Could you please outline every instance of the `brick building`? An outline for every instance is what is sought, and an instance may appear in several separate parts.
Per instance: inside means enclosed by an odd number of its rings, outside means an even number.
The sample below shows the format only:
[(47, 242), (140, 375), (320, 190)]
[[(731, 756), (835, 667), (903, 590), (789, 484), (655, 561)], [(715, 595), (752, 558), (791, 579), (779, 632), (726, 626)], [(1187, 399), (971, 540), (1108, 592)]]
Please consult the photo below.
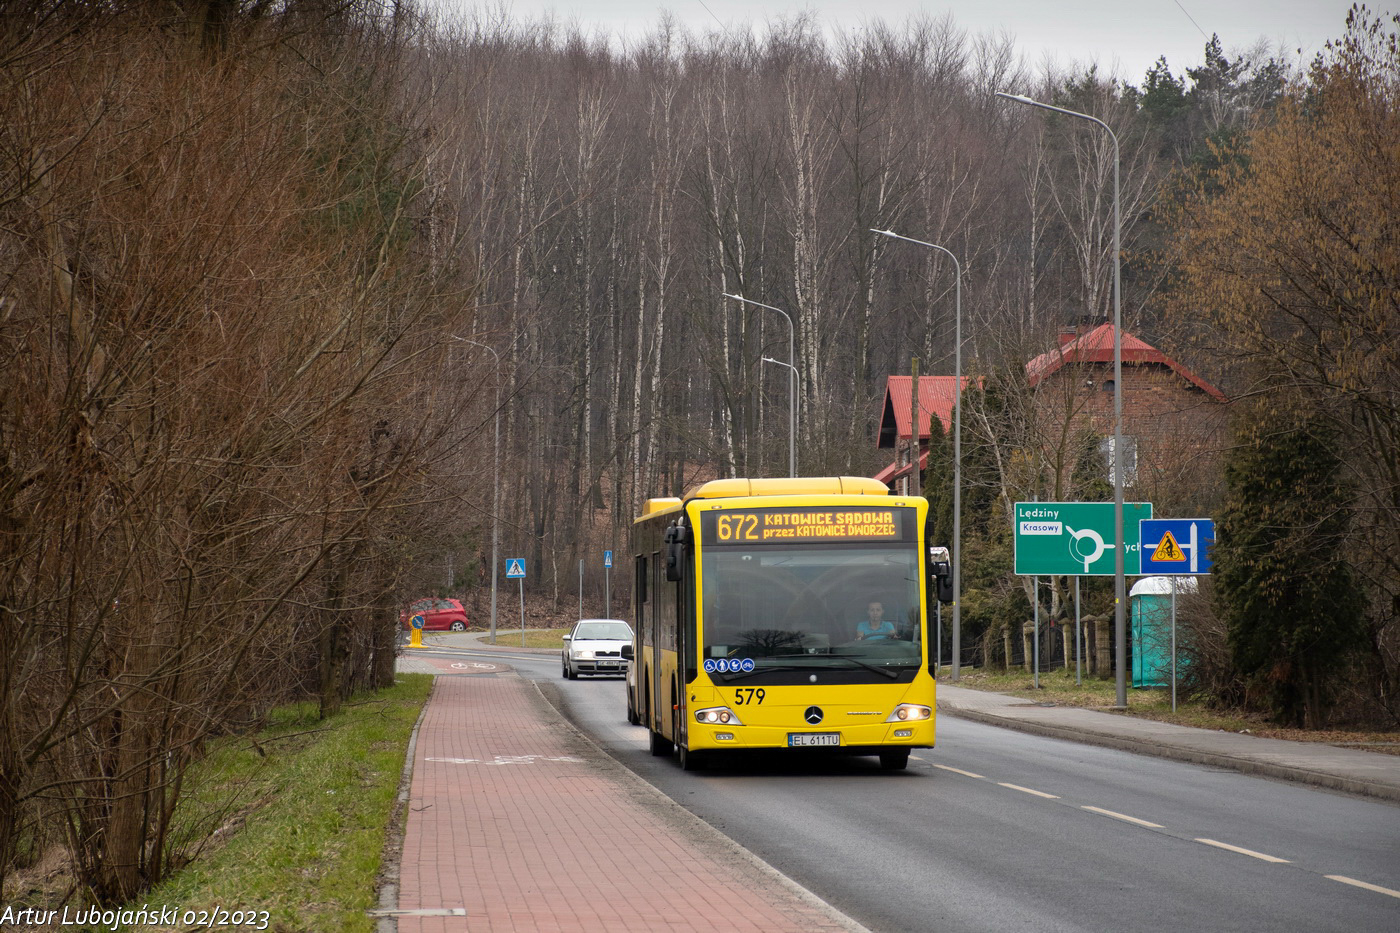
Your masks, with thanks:
[[(1194, 493), (1206, 475), (1214, 476), (1227, 425), (1228, 398), (1217, 388), (1148, 343), (1125, 331), (1122, 336), (1124, 479), (1134, 498), (1166, 505)], [(1059, 335), (1059, 346), (1030, 360), (1025, 367), (1028, 386), (1033, 390), (1034, 436), (1039, 438), (1048, 463), (1061, 463), (1066, 474), (1075, 464), (1052, 449), (1086, 429), (1098, 438), (1107, 480), (1113, 433), (1113, 326), (1104, 324), (1093, 327), (1068, 328)], [(906, 494), (910, 491), (911, 377), (890, 375), (881, 413), (878, 448), (896, 450), (896, 460), (875, 475), (897, 493)], [(947, 432), (952, 428), (953, 377), (920, 378), (920, 469), (926, 464), (929, 417), (936, 412)], [(965, 420), (964, 443), (969, 441)]]

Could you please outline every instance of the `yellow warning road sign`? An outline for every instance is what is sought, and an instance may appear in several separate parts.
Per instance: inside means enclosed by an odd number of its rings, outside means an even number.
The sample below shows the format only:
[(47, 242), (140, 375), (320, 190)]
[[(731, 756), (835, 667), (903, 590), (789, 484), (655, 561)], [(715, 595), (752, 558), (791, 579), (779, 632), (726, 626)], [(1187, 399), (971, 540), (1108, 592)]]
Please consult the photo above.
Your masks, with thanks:
[(1170, 531), (1164, 531), (1162, 539), (1153, 553), (1152, 560), (1156, 562), (1184, 562), (1187, 558)]

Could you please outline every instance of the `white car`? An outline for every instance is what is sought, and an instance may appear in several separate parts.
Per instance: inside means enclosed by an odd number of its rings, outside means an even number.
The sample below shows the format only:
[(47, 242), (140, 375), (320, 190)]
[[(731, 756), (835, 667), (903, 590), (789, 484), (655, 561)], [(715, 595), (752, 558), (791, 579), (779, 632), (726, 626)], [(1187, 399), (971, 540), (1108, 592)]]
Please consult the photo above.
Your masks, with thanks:
[(562, 670), (565, 679), (575, 679), (581, 674), (626, 674), (630, 663), (622, 658), (622, 645), (632, 645), (633, 635), (631, 628), (625, 621), (610, 619), (586, 619), (577, 621), (570, 634), (564, 636), (565, 645), (562, 654)]

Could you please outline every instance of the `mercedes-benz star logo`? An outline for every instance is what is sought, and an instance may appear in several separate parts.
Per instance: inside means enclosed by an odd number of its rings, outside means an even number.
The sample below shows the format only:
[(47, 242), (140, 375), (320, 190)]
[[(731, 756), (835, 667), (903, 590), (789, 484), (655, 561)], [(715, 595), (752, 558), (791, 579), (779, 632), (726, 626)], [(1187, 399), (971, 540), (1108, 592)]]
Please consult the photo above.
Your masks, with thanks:
[(823, 718), (823, 711), (818, 707), (812, 706), (805, 709), (804, 717), (807, 723), (813, 725), (819, 724)]

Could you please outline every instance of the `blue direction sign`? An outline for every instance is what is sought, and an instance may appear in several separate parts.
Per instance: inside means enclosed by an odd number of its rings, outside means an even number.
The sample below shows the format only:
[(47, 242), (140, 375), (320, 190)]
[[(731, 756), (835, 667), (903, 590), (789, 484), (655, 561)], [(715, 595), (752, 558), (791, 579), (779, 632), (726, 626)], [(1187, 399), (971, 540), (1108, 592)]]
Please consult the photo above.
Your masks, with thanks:
[(613, 566), (613, 554), (612, 550), (604, 550), (604, 568), (610, 568)]
[(522, 558), (507, 559), (506, 575), (507, 579), (524, 578), (526, 575), (526, 561)]
[(1208, 552), (1215, 539), (1213, 520), (1205, 518), (1183, 519), (1145, 519), (1140, 522), (1141, 566), (1143, 574), (1180, 575), (1209, 575), (1212, 562)]

